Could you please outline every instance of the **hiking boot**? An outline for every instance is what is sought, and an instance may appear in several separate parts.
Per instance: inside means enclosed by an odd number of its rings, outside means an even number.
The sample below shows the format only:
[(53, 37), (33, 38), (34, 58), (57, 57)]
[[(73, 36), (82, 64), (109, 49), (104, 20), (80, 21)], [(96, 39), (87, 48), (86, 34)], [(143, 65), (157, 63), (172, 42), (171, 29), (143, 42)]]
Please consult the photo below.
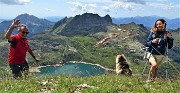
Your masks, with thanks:
[(150, 79), (146, 80), (146, 83), (155, 83), (155, 80), (153, 79)]
[(146, 80), (146, 83), (150, 83), (154, 81), (152, 80)]

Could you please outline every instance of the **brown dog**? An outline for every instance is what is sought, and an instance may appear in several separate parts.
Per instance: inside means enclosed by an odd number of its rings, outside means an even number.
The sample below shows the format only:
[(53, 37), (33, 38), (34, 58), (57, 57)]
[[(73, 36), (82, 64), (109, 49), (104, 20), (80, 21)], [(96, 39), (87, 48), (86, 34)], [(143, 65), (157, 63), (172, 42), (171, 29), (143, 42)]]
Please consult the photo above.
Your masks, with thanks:
[(123, 75), (132, 76), (132, 70), (130, 69), (126, 59), (124, 55), (122, 54), (118, 54), (116, 57), (116, 73), (119, 75)]

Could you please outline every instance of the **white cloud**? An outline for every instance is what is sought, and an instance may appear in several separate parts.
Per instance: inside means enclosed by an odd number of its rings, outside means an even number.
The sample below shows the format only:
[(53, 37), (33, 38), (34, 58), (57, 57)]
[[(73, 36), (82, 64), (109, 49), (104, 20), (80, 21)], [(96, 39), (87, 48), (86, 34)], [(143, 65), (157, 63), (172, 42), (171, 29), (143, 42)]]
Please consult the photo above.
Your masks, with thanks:
[(102, 9), (103, 10), (107, 12), (110, 12), (111, 10), (109, 7), (105, 6), (103, 6)]
[(112, 0), (111, 0), (76, 0), (76, 1), (89, 3), (100, 3), (107, 2), (105, 3), (112, 2)]
[(49, 11), (54, 12), (55, 10), (47, 8), (44, 9), (47, 11)]
[(91, 3), (107, 3), (116, 1), (120, 2), (131, 3), (142, 4), (146, 4), (146, 0), (75, 0), (77, 1)]
[(71, 10), (74, 11), (79, 11), (77, 10), (88, 12), (93, 12), (94, 13), (97, 7), (96, 8), (96, 4), (83, 4), (79, 2), (67, 2), (71, 4), (72, 4)]
[(82, 10), (82, 6), (84, 6), (79, 2), (69, 2), (67, 3), (72, 4), (72, 6), (71, 10), (74, 11)]
[(147, 3), (143, 0), (113, 0), (111, 1), (116, 1), (121, 2), (130, 3), (143, 4), (143, 5)]
[(123, 9), (128, 10), (132, 10), (133, 8), (132, 4), (121, 2), (115, 2), (112, 7), (116, 8), (117, 9)]
[(10, 5), (24, 5), (31, 2), (31, 0), (0, 0), (0, 3)]
[[(74, 11), (81, 11), (90, 12), (94, 13), (99, 11), (97, 10), (102, 10), (106, 12), (110, 12), (111, 10), (118, 9), (132, 10), (133, 8), (132, 4), (130, 3), (126, 3), (121, 1), (115, 0), (114, 1), (110, 0), (106, 0), (106, 2), (105, 0), (103, 4), (103, 2), (94, 4), (82, 2), (76, 2), (78, 1), (74, 2), (67, 2), (72, 5), (71, 10)], [(93, 3), (95, 3), (94, 1)], [(92, 0), (91, 1), (92, 3)]]
[(170, 2), (170, 4), (156, 3), (149, 3), (148, 5), (154, 8), (166, 10), (168, 9), (169, 10), (176, 10), (180, 8), (180, 5), (172, 5)]
[(152, 12), (152, 9), (159, 11), (165, 10), (178, 12), (177, 10), (179, 9), (179, 5), (175, 5), (168, 0), (136, 0), (87, 0), (76, 0), (76, 2), (69, 2), (70, 5), (71, 3), (71, 10), (74, 11), (79, 12), (83, 12), (100, 13), (104, 12), (113, 13), (113, 11), (116, 15), (119, 11), (123, 12), (122, 11), (127, 13), (129, 12), (140, 13), (138, 14), (142, 13), (142, 15), (144, 11), (148, 11), (145, 9), (150, 9)]
[(96, 4), (85, 4), (82, 6), (82, 10), (86, 12), (90, 12), (95, 13), (96, 8)]

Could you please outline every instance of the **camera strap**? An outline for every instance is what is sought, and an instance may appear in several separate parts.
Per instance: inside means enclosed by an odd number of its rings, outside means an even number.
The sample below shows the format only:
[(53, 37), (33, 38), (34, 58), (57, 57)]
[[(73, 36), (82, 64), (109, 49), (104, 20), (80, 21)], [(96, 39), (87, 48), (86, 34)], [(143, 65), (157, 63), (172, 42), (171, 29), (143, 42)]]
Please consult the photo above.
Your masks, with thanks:
[[(163, 38), (165, 40), (166, 46), (166, 50), (165, 54), (169, 53), (168, 52), (167, 47), (168, 47), (167, 40), (167, 36), (166, 35), (167, 31), (164, 31), (166, 32), (162, 35), (160, 35), (156, 38)], [(151, 47), (161, 55), (162, 55), (155, 47), (151, 45)], [(155, 39), (156, 37), (156, 33), (152, 33), (152, 38)]]

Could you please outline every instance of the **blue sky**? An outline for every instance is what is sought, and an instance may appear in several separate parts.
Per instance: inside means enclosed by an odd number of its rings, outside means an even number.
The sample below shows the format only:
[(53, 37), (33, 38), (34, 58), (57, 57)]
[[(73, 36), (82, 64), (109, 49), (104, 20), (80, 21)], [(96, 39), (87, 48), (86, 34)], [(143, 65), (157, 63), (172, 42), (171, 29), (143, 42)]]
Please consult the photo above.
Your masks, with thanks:
[(108, 14), (112, 17), (125, 17), (146, 16), (150, 16), (155, 15), (172, 19), (173, 18), (180, 18), (180, 1), (178, 0), (0, 0), (0, 19), (11, 19), (21, 14), (28, 13), (28, 14), (38, 16), (36, 17), (42, 18), (52, 16), (69, 16), (67, 17), (74, 16), (80, 14), (87, 13), (85, 12), (92, 13), (96, 13), (100, 15), (100, 16), (104, 16)]

